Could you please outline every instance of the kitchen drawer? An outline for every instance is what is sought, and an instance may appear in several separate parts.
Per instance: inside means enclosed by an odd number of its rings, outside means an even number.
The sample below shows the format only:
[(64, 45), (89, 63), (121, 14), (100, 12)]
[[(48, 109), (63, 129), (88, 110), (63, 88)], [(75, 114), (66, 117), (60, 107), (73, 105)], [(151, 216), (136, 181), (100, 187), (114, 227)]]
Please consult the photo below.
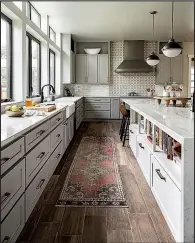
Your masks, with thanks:
[(56, 127), (63, 121), (63, 116), (64, 118), (63, 113), (64, 112), (61, 112), (59, 113), (53, 117), (51, 119), (51, 130), (52, 130)]
[(21, 138), (5, 148), (4, 147), (1, 151), (1, 175), (13, 165), (21, 158), (24, 156), (24, 137)]
[(76, 121), (76, 129), (78, 129), (83, 119), (83, 114), (77, 118)]
[(97, 103), (95, 102), (104, 103), (110, 103), (110, 98), (87, 98), (89, 97), (85, 98), (85, 104), (86, 102)]
[(62, 118), (63, 121), (66, 120), (66, 108), (63, 112), (62, 110), (62, 114), (63, 120)]
[(83, 115), (83, 105), (79, 106), (76, 110), (76, 118), (79, 117), (82, 113)]
[(63, 138), (62, 133), (63, 135), (62, 131), (63, 132), (62, 128), (64, 126), (61, 124), (50, 134), (51, 142), (51, 153), (53, 152), (56, 147)]
[(38, 174), (36, 176), (27, 189), (25, 193), (26, 197), (26, 204), (25, 202), (26, 208), (26, 220), (27, 220), (36, 204), (42, 193), (49, 179), (48, 176), (48, 172), (49, 158), (46, 163), (42, 168)]
[(151, 176), (150, 175), (151, 169), (150, 152), (147, 147), (144, 143), (142, 139), (141, 139), (139, 135), (137, 135), (137, 141), (136, 154), (136, 158), (139, 164), (146, 179), (149, 185), (151, 184), (150, 181)]
[(40, 141), (48, 134), (49, 134), (50, 130), (50, 122), (49, 120), (44, 123), (40, 125), (33, 130), (27, 134), (26, 134), (25, 138), (26, 142), (26, 152), (27, 152), (33, 147)]
[(136, 150), (137, 144), (137, 136), (135, 132), (132, 128), (130, 124), (129, 129), (129, 144), (134, 155), (136, 158), (136, 152), (137, 148)]
[(41, 168), (45, 162), (46, 162), (50, 155), (50, 136), (47, 136), (44, 140), (33, 149), (26, 157), (26, 186), (28, 185), (35, 176), (37, 173)]
[(1, 243), (15, 243), (18, 237), (24, 226), (24, 194), (19, 200), (5, 219), (1, 224)]
[(178, 241), (176, 242), (180, 242), (181, 240), (180, 236), (181, 232), (181, 210), (182, 212), (181, 203), (182, 199), (181, 197), (181, 193), (180, 191), (167, 174), (162, 167), (155, 158), (151, 154), (152, 170), (152, 190), (155, 197), (162, 211), (173, 234)]
[(85, 111), (85, 118), (88, 119), (110, 119), (110, 111)]
[(110, 111), (110, 103), (85, 103), (85, 110), (88, 111)]
[(54, 151), (52, 155), (50, 156), (48, 170), (48, 177), (50, 178), (55, 170), (61, 159), (63, 155), (62, 148), (62, 144), (63, 146), (62, 140)]
[(83, 98), (81, 99), (80, 100), (76, 102), (75, 106), (76, 108), (83, 104)]
[(16, 202), (25, 190), (25, 159), (24, 159), (21, 161), (11, 170), (1, 179), (1, 220), (3, 220), (3, 219), (11, 209)]

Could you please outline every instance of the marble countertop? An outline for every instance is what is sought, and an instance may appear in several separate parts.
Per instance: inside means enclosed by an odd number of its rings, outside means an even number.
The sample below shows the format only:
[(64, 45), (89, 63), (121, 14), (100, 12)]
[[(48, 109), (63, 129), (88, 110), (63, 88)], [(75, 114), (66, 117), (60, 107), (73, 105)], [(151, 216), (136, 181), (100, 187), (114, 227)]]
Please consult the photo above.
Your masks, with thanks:
[(152, 99), (153, 100), (148, 99), (144, 100), (144, 103), (138, 99), (136, 100), (127, 99), (123, 99), (123, 101), (127, 104), (134, 110), (152, 122), (157, 126), (174, 138), (178, 141), (182, 143), (184, 139), (194, 139), (194, 113), (191, 112), (189, 107), (167, 107), (162, 104), (163, 105), (159, 105)]

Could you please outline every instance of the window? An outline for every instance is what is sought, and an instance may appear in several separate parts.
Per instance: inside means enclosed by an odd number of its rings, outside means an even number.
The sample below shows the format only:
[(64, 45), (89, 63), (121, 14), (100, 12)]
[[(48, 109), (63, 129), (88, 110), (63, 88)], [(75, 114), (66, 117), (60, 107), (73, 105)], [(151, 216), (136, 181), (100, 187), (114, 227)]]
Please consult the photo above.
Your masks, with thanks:
[(194, 89), (194, 58), (192, 58), (191, 61), (191, 89), (190, 92), (191, 90), (191, 95), (193, 95)]
[(33, 6), (30, 2), (27, 2), (27, 7), (26, 5), (27, 13), (27, 17), (29, 17), (32, 22), (34, 22), (37, 26), (41, 28), (41, 15), (39, 13)]
[(1, 100), (2, 102), (9, 101), (12, 97), (12, 21), (8, 17), (1, 13)]
[(41, 45), (39, 40), (38, 40), (29, 33), (27, 31), (27, 38), (26, 36), (27, 46), (27, 58), (28, 72), (27, 70), (28, 76), (28, 94), (30, 97), (39, 96), (41, 93)]
[(53, 52), (50, 48), (49, 51), (49, 84), (51, 84), (55, 89), (56, 84), (55, 86), (55, 52)]
[(52, 41), (56, 42), (56, 34), (53, 29), (49, 26), (49, 37)]

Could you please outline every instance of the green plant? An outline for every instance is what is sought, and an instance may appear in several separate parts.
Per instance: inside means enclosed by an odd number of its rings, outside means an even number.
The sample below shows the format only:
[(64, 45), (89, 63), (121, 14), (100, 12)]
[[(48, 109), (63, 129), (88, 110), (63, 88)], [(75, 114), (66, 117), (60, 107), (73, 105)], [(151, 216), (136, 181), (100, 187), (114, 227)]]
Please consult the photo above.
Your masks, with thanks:
[(146, 91), (149, 92), (152, 90), (149, 88), (147, 88)]

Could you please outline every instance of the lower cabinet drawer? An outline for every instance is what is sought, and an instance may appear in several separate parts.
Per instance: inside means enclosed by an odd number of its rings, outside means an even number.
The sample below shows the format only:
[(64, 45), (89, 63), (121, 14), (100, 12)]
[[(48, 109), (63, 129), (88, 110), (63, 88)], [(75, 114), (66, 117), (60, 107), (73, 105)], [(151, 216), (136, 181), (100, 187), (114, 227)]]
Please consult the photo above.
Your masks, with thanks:
[(64, 116), (63, 112), (61, 112), (59, 113), (53, 117), (51, 119), (51, 130), (58, 126), (63, 120)]
[(134, 155), (136, 158), (136, 153), (137, 141), (136, 136), (137, 136), (135, 132), (131, 127), (131, 126), (130, 124), (129, 131), (129, 144)]
[(50, 136), (47, 136), (44, 140), (33, 149), (26, 157), (26, 186), (28, 185), (35, 176), (37, 173), (41, 168), (45, 162), (46, 162), (50, 155)]
[(4, 147), (1, 151), (1, 175), (13, 165), (21, 158), (24, 156), (24, 137), (23, 137), (18, 140), (5, 148)]
[(98, 102), (105, 103), (107, 102), (110, 103), (110, 98), (106, 98), (102, 97), (103, 98), (99, 97), (101, 98), (95, 97), (97, 98), (86, 97), (85, 100), (85, 102), (90, 102), (94, 103)]
[(24, 211), (25, 213), (24, 206), (24, 194), (19, 200), (14, 207), (10, 212), (5, 219), (1, 224), (1, 243), (15, 243), (24, 226)]
[(25, 189), (25, 159), (24, 159), (20, 162), (11, 170), (1, 179), (1, 220), (3, 220), (7, 214), (11, 209), (13, 206), (23, 193)]
[(181, 200), (182, 200), (180, 191), (167, 174), (155, 158), (151, 154), (152, 170), (152, 190), (155, 197), (161, 209), (174, 236), (177, 241), (177, 242), (181, 242), (180, 233), (181, 235)]
[(27, 189), (25, 193), (26, 195), (26, 220), (27, 220), (31, 213), (38, 200), (42, 193), (48, 181), (48, 169), (49, 159), (46, 163), (34, 179), (31, 183)]
[(110, 119), (110, 111), (85, 111), (85, 118), (88, 119)]
[(62, 139), (64, 137), (62, 136), (63, 132), (62, 127), (63, 127), (62, 123), (50, 134), (51, 142), (51, 154)]
[(55, 170), (63, 155), (63, 150), (62, 152), (63, 147), (61, 146), (63, 146), (63, 142), (61, 141), (60, 143), (54, 151), (49, 160), (48, 171), (48, 177), (50, 178)]
[(83, 105), (82, 105), (77, 108), (76, 109), (76, 118), (78, 118), (82, 113), (83, 115)]
[(151, 175), (150, 177), (151, 171), (151, 165), (150, 156), (151, 156), (150, 152), (146, 146), (144, 144), (142, 139), (141, 139), (138, 134), (137, 139), (136, 156), (138, 162), (149, 185), (150, 185), (150, 181)]
[(95, 111), (93, 110), (98, 111), (110, 111), (110, 103), (85, 103), (85, 110), (88, 111)]

